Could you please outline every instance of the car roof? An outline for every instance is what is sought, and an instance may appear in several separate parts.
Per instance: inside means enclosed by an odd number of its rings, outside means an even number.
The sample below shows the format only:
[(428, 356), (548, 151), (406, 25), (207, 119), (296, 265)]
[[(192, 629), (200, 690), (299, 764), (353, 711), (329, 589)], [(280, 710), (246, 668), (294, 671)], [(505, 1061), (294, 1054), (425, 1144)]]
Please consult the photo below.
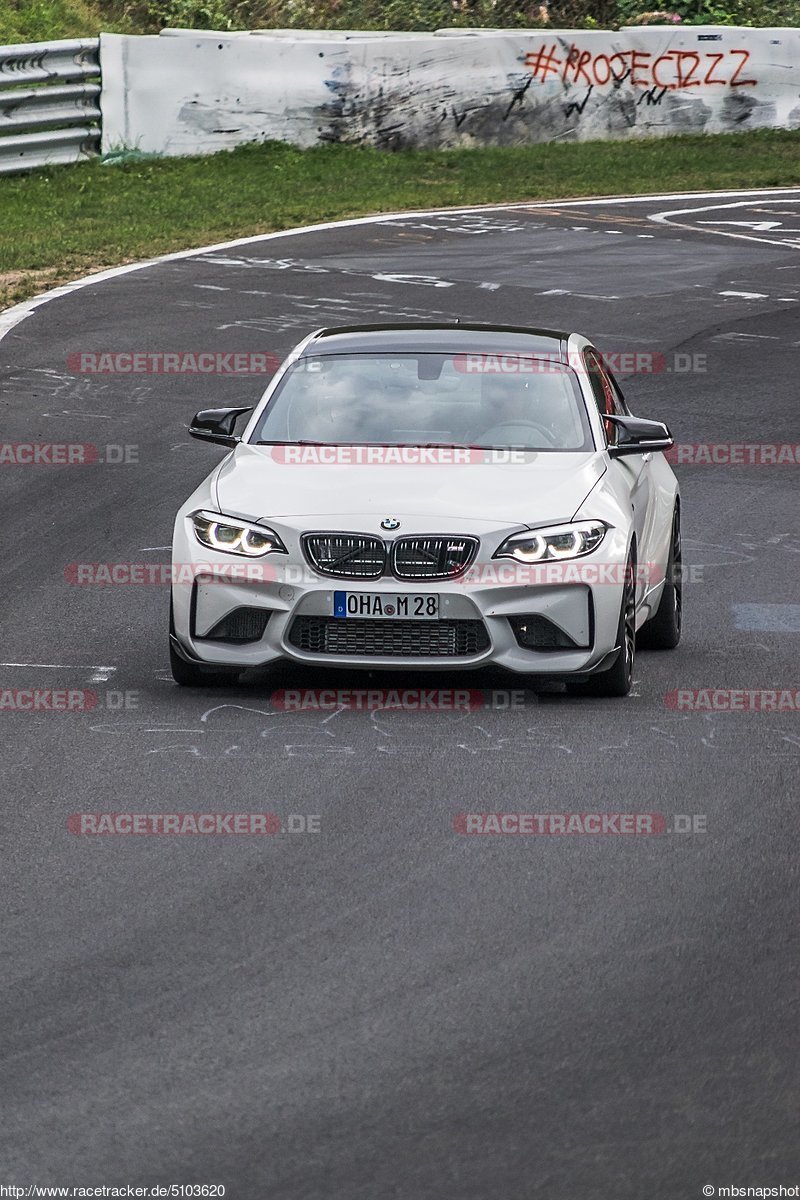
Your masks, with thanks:
[(362, 353), (383, 351), (416, 353), (425, 352), (454, 353), (507, 353), (544, 354), (552, 358), (566, 359), (567, 341), (570, 335), (566, 332), (517, 326), (454, 322), (445, 323), (368, 324), (327, 328), (317, 331), (303, 347), (301, 355)]

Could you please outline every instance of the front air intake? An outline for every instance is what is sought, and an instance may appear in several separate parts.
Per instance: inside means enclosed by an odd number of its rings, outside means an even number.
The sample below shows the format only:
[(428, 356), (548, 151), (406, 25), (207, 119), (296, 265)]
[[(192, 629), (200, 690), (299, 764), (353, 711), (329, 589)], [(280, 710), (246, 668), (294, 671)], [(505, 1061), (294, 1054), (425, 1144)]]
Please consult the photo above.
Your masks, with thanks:
[(489, 638), (483, 621), (472, 619), (428, 621), (422, 620), (341, 619), (318, 616), (297, 616), (292, 623), (288, 639), (291, 645), (304, 652), (319, 655), (345, 655), (353, 657), (414, 658), (452, 658), (476, 656), (490, 647)]
[(201, 640), (213, 640), (234, 643), (246, 643), (260, 640), (263, 635), (271, 614), (270, 610), (252, 607), (238, 607), (223, 617)]
[(539, 651), (575, 650), (581, 647), (561, 629), (545, 617), (539, 614), (508, 618), (518, 644), (525, 649)]

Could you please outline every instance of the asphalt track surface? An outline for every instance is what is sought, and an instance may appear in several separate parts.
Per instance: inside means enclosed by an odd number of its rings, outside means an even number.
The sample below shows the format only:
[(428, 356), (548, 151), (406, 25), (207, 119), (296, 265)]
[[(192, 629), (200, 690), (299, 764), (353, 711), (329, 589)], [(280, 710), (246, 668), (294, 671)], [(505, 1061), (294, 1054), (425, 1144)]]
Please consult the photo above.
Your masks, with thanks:
[[(0, 711), (4, 747), (3, 886), (2, 1183), (85, 1185), (224, 1183), (232, 1200), (488, 1200), (700, 1197), (703, 1186), (796, 1185), (798, 1052), (796, 803), (800, 740), (797, 712), (675, 710), (665, 699), (674, 688), (795, 688), (799, 682), (797, 465), (679, 466), (688, 560), (685, 639), (675, 653), (640, 653), (630, 699), (584, 700), (529, 691), (517, 676), (445, 673), (417, 678), (281, 668), (217, 692), (179, 690), (167, 672), (167, 590), (161, 586), (76, 586), (64, 572), (71, 562), (166, 562), (174, 511), (223, 452), (188, 439), (186, 422), (199, 407), (251, 404), (263, 381), (246, 377), (79, 375), (66, 365), (70, 354), (97, 351), (287, 351), (307, 331), (327, 323), (456, 318), (580, 329), (607, 351), (658, 351), (671, 369), (629, 377), (624, 387), (634, 413), (668, 421), (679, 443), (796, 444), (800, 291), (800, 192), (710, 199), (530, 206), (382, 220), (202, 252), (94, 283), (42, 304), (0, 342), (3, 441), (136, 446), (137, 462), (3, 467), (2, 688), (90, 688), (98, 700), (92, 712)], [(317, 814), (321, 832), (270, 836), (75, 836), (65, 823), (77, 811)], [(473, 712), (280, 712), (270, 698), (277, 688), (364, 685), (482, 688), (487, 702)], [(457, 812), (663, 812), (669, 831), (659, 836), (465, 836), (452, 826)], [(695, 834), (673, 832), (675, 815), (702, 818)]]

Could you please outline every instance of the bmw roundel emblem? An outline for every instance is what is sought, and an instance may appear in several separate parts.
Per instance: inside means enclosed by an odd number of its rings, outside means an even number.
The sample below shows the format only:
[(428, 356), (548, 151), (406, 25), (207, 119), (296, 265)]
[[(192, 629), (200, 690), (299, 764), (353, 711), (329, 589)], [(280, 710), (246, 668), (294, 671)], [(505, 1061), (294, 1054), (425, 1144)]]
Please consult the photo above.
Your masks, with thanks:
[(383, 519), (380, 523), (381, 528), (388, 531), (393, 531), (400, 527), (400, 521), (397, 519), (392, 517), (388, 517)]

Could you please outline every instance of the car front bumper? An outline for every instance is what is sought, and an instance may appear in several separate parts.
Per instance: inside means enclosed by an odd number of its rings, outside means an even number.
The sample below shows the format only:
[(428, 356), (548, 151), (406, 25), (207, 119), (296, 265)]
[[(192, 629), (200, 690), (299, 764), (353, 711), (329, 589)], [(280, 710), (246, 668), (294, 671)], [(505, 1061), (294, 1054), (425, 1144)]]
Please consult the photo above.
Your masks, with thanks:
[[(188, 660), (214, 667), (261, 667), (282, 659), (331, 667), (431, 670), (471, 669), (489, 665), (528, 675), (559, 676), (584, 674), (612, 664), (615, 654), (627, 548), (626, 532), (610, 530), (599, 553), (580, 559), (580, 581), (563, 583), (564, 564), (555, 564), (551, 582), (517, 582), (518, 569), (512, 561), (485, 558), (486, 550), (461, 580), (417, 580), (413, 584), (390, 577), (343, 580), (316, 575), (298, 556), (270, 555), (263, 559), (231, 562), (233, 556), (200, 547), (180, 517), (176, 525), (173, 562), (192, 567), (180, 574), (172, 589), (175, 647)], [(439, 621), (414, 620), (405, 648), (416, 642), (411, 653), (403, 653), (403, 645), (394, 646), (391, 653), (359, 653), (355, 636), (334, 639), (350, 643), (344, 652), (316, 653), (298, 646), (298, 620), (305, 620), (305, 627), (323, 630), (328, 621), (343, 625), (353, 618), (333, 618), (335, 590), (364, 593), (437, 593), (440, 599)], [(464, 622), (479, 623), (481, 647), (474, 652), (424, 654), (425, 625), (466, 629)], [(257, 640), (233, 642), (208, 636), (229, 613), (241, 608), (264, 610), (270, 614), (262, 635)], [(575, 644), (567, 649), (530, 649), (519, 644), (512, 618), (542, 617)], [(590, 582), (594, 557), (615, 569), (615, 578)], [(229, 577), (234, 566), (241, 578)], [(374, 623), (375, 618), (365, 618), (361, 625)]]

